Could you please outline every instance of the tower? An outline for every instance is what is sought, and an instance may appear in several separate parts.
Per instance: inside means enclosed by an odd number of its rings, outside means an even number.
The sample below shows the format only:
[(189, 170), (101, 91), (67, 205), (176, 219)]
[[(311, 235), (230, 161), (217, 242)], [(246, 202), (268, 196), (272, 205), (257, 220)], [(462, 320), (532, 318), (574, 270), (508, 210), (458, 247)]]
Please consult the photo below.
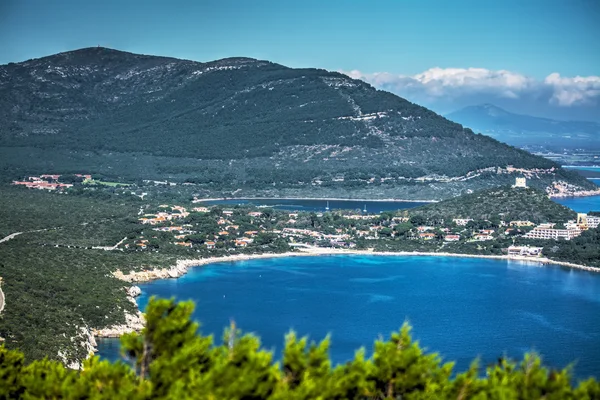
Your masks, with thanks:
[(514, 187), (517, 188), (527, 188), (526, 182), (526, 178), (522, 177), (517, 177), (515, 181), (515, 183)]
[(588, 228), (587, 218), (587, 214), (583, 213), (578, 213), (577, 216), (577, 225), (578, 225), (580, 229), (585, 230), (589, 229)]

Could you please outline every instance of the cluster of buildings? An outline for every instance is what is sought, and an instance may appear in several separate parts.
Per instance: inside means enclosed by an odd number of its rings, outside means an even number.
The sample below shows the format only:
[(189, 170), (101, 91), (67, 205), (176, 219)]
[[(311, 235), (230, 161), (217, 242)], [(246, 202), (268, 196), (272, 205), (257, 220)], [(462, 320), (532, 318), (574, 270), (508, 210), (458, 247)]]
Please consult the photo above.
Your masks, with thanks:
[(181, 219), (186, 217), (190, 214), (185, 207), (179, 206), (174, 206), (170, 207), (164, 204), (159, 206), (161, 208), (171, 208), (171, 212), (165, 211), (159, 212), (155, 214), (147, 214), (138, 220), (143, 224), (155, 225), (160, 224), (177, 219)]
[[(569, 240), (580, 235), (586, 229), (599, 227), (600, 217), (579, 213), (575, 221), (570, 221), (563, 226), (547, 223), (537, 225), (529, 220), (500, 221), (499, 229), (474, 229), (477, 225), (470, 222), (477, 222), (470, 218), (452, 219), (452, 225), (445, 227), (421, 226), (398, 229), (395, 227), (410, 220), (408, 216), (381, 219), (379, 215), (355, 214), (356, 213), (339, 215), (347, 222), (340, 222), (336, 227), (328, 226), (323, 232), (308, 223), (306, 217), (296, 212), (270, 217), (270, 221), (259, 219), (266, 217), (261, 211), (223, 210), (213, 216), (219, 228), (213, 234), (204, 233), (201, 240), (188, 239), (186, 236), (197, 233), (191, 230), (194, 226), (182, 224), (182, 219), (188, 216), (190, 212), (209, 213), (211, 208), (202, 206), (194, 207), (189, 212), (185, 207), (177, 206), (161, 205), (160, 208), (169, 209), (152, 214), (148, 214), (139, 219), (142, 224), (157, 225), (153, 230), (174, 233), (174, 245), (186, 247), (201, 246), (211, 249), (225, 245), (232, 247), (246, 247), (255, 242), (255, 236), (261, 233), (269, 233), (284, 238), (293, 243), (311, 243), (323, 246), (344, 247), (355, 247), (353, 240), (360, 238), (372, 240), (393, 237), (401, 234), (408, 238), (426, 241), (441, 240), (445, 242), (474, 241), (490, 241), (503, 234), (524, 234), (519, 228), (527, 228), (523, 237), (533, 239)], [(522, 256), (541, 256), (541, 248), (510, 246), (509, 255)], [(251, 224), (258, 230), (246, 231), (239, 228), (244, 215), (251, 217)], [(526, 187), (526, 180), (517, 180), (515, 187)], [(141, 248), (145, 243), (138, 244)]]
[(68, 188), (73, 186), (73, 184), (69, 184), (61, 183), (58, 181), (61, 175), (56, 175), (45, 174), (38, 176), (30, 176), (27, 180), (23, 181), (13, 181), (13, 185), (22, 185), (28, 188), (39, 189), (51, 190), (55, 190), (63, 188)]
[[(436, 228), (429, 226), (420, 226), (416, 228), (418, 233), (414, 238), (418, 238), (424, 240), (431, 240), (436, 239), (437, 235), (430, 231), (438, 230), (441, 232), (444, 241), (449, 242), (453, 242), (460, 241), (462, 236), (458, 233), (452, 233), (449, 228)], [(471, 237), (472, 240), (477, 241), (481, 241), (492, 240), (495, 230), (491, 229), (480, 229), (479, 231), (474, 233)], [(463, 221), (472, 221), (469, 219), (462, 220), (457, 220), (462, 222), (460, 226), (465, 226), (466, 222), (462, 224)], [(457, 219), (452, 221), (456, 223)]]
[[(190, 213), (184, 206), (171, 206), (163, 204), (158, 207), (171, 210), (169, 211), (161, 211), (154, 214), (147, 214), (138, 220), (143, 224), (157, 226), (152, 230), (162, 232), (170, 232), (174, 234), (174, 240), (173, 244), (179, 246), (193, 248), (195, 244), (185, 239), (190, 235), (198, 233), (191, 229), (194, 225), (188, 224), (174, 225), (179, 221), (187, 217)], [(254, 238), (260, 231), (253, 231), (239, 232), (240, 226), (233, 223), (229, 218), (234, 214), (234, 210), (222, 210), (221, 215), (216, 222), (222, 229), (202, 244), (208, 249), (214, 249), (219, 241), (231, 241), (237, 247), (245, 247), (254, 242)], [(134, 243), (137, 248), (145, 249), (148, 245), (148, 240), (142, 237)], [(194, 207), (190, 211), (201, 213), (206, 213), (210, 212), (210, 208), (206, 207)], [(248, 215), (252, 217), (260, 217), (262, 212), (249, 212)]]
[(536, 239), (549, 239), (560, 240), (558, 239), (570, 240), (580, 235), (584, 231), (591, 228), (597, 228), (600, 224), (600, 217), (596, 216), (589, 216), (584, 213), (578, 213), (577, 220), (571, 220), (564, 224), (564, 227), (556, 227), (556, 224), (552, 223), (547, 223), (536, 226), (530, 231), (524, 235), (525, 238)]
[(301, 229), (291, 228), (285, 227), (281, 232), (281, 236), (289, 238), (294, 242), (294, 238), (302, 238), (306, 237), (311, 238), (317, 241), (328, 241), (331, 246), (338, 247), (355, 247), (355, 244), (346, 241), (351, 238), (349, 234), (343, 234), (341, 229), (336, 229), (336, 234), (327, 234), (322, 232), (305, 229)]
[(508, 256), (534, 257), (541, 257), (543, 248), (539, 247), (523, 246), (509, 246), (508, 251)]
[[(20, 185), (24, 186), (28, 188), (50, 190), (54, 190), (68, 188), (73, 186), (73, 184), (59, 182), (61, 175), (59, 174), (43, 174), (39, 176), (29, 176), (26, 180), (22, 181), (13, 181), (13, 185)], [(92, 176), (88, 174), (74, 174), (75, 177), (82, 178), (83, 182), (92, 180)]]

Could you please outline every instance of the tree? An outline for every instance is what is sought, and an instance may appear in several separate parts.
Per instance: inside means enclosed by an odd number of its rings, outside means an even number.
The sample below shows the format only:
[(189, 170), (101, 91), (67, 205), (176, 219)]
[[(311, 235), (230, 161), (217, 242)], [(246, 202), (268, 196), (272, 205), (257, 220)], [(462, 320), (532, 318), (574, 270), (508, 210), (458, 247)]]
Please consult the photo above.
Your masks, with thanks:
[(360, 349), (349, 362), (333, 367), (329, 356), (329, 337), (317, 344), (296, 336), (293, 332), (287, 335), (281, 363), (275, 363), (271, 352), (262, 349), (258, 337), (240, 332), (233, 321), (225, 331), (220, 345), (214, 344), (211, 336), (203, 336), (199, 331), (199, 325), (191, 320), (193, 303), (151, 298), (146, 309), (146, 325), (142, 332), (122, 336), (122, 351), (133, 359), (134, 367), (120, 361), (112, 363), (94, 357), (86, 361), (82, 371), (66, 369), (60, 362), (45, 359), (26, 364), (21, 352), (0, 347), (0, 399), (68, 398), (127, 399), (250, 399), (291, 400), (310, 399), (336, 400), (351, 399), (543, 399), (551, 400), (600, 399), (600, 384), (593, 378), (573, 387), (569, 368), (558, 371), (546, 369), (537, 354), (527, 354), (519, 364), (504, 358), (486, 369), (484, 376), (480, 373), (477, 360), (466, 372), (452, 374), (453, 363), (442, 364), (438, 354), (426, 354), (410, 336), (410, 327), (406, 323), (386, 341), (382, 339), (375, 342), (373, 356), (366, 360), (364, 349)]
[(426, 223), (426, 219), (423, 216), (419, 215), (415, 215), (410, 218), (410, 223), (414, 226), (418, 226), (422, 225)]

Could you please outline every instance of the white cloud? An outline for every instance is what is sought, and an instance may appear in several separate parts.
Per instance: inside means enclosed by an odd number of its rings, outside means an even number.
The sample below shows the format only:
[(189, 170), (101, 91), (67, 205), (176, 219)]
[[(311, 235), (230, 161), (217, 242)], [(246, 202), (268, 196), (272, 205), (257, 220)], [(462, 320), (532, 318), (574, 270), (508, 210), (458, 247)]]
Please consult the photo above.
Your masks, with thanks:
[(545, 84), (553, 87), (553, 94), (550, 100), (551, 101), (561, 106), (570, 106), (580, 104), (596, 104), (596, 99), (600, 98), (600, 77), (596, 76), (584, 77), (577, 76), (573, 78), (566, 77), (562, 77), (557, 73), (553, 73), (544, 79)]
[(353, 78), (366, 81), (377, 87), (394, 92), (410, 100), (426, 104), (438, 101), (449, 101), (468, 98), (475, 99), (485, 98), (492, 102), (496, 99), (518, 99), (545, 103), (550, 106), (569, 107), (582, 105), (593, 106), (598, 105), (600, 98), (600, 77), (596, 76), (584, 77), (562, 77), (557, 73), (551, 74), (542, 81), (513, 72), (505, 70), (490, 70), (482, 68), (439, 68), (435, 67), (413, 76), (401, 75), (395, 75), (387, 72), (365, 73), (356, 70), (348, 72), (339, 71)]

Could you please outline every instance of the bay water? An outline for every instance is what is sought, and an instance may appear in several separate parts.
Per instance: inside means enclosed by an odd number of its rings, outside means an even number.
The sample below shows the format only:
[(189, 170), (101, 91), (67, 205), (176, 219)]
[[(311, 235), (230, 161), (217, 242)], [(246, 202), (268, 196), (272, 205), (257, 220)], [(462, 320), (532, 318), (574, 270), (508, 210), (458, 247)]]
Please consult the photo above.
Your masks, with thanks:
[[(309, 200), (287, 199), (230, 199), (226, 200), (218, 200), (203, 202), (203, 204), (210, 205), (216, 205), (216, 204), (228, 206), (243, 205), (251, 205), (269, 207), (280, 210), (314, 212), (325, 212), (328, 206), (330, 210), (353, 210), (362, 211), (366, 209), (369, 214), (377, 214), (386, 211), (393, 211), (407, 209), (427, 204), (422, 202), (373, 201), (341, 200)], [(591, 196), (587, 197), (571, 197), (554, 199), (557, 203), (562, 204), (579, 212), (600, 211), (600, 196)]]
[[(458, 257), (337, 255), (331, 256), (279, 258), (213, 264), (192, 269), (182, 278), (156, 281), (141, 285), (142, 294), (137, 300), (142, 311), (151, 296), (195, 301), (196, 307), (193, 318), (202, 323), (201, 333), (214, 335), (216, 343), (221, 343), (221, 335), (232, 319), (243, 332), (252, 332), (261, 338), (263, 347), (274, 351), (276, 358), (280, 357), (285, 334), (292, 329), (317, 341), (331, 334), (331, 357), (335, 364), (350, 360), (358, 348), (364, 346), (370, 356), (373, 342), (378, 336), (386, 339), (407, 320), (413, 327), (414, 337), (429, 351), (439, 352), (445, 361), (457, 361), (456, 370), (466, 370), (474, 357), (480, 357), (483, 367), (504, 356), (520, 359), (526, 351), (537, 350), (547, 365), (559, 368), (575, 361), (574, 375), (579, 378), (600, 375), (600, 274), (523, 262)], [(100, 357), (118, 359), (118, 340), (106, 339), (99, 342)]]

